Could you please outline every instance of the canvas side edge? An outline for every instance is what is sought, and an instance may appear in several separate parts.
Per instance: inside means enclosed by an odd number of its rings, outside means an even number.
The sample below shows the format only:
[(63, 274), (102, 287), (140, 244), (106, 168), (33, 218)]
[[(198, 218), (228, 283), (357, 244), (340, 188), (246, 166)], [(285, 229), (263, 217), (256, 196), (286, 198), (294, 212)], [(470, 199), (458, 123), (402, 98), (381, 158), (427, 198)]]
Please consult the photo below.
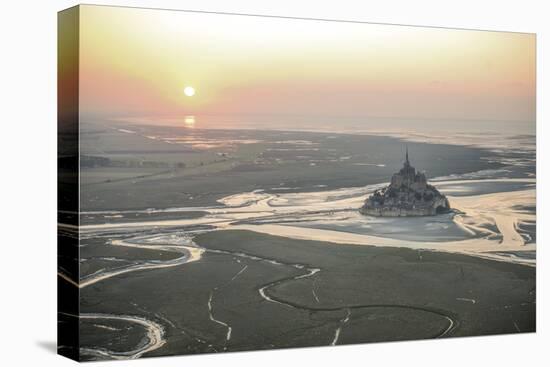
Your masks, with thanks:
[(80, 10), (78, 6), (58, 12), (58, 61), (57, 65), (58, 142), (58, 218), (57, 281), (57, 348), (58, 354), (74, 360), (79, 360), (79, 206), (79, 47), (79, 20)]

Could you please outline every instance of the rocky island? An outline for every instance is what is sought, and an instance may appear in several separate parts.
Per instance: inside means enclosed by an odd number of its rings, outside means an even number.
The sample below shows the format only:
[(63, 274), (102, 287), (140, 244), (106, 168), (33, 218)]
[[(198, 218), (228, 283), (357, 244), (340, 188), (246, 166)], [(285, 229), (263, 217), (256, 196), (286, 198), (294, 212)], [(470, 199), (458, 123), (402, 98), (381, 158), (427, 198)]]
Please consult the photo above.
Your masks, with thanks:
[(433, 186), (428, 184), (425, 174), (417, 171), (410, 163), (407, 148), (403, 168), (392, 176), (390, 185), (382, 189), (377, 190), (370, 196), (366, 200), (363, 206), (360, 210), (361, 214), (376, 216), (396, 217), (401, 216), (430, 216), (442, 213), (447, 213), (450, 209), (450, 205), (448, 199)]

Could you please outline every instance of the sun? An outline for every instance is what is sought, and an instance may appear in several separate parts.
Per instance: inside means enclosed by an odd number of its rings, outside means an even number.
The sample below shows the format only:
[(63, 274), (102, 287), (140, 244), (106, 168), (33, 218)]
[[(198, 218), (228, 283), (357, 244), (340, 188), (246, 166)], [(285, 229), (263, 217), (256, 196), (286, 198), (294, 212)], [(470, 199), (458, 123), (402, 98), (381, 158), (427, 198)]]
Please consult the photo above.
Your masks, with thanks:
[(194, 88), (190, 86), (186, 86), (184, 89), (184, 94), (189, 97), (191, 97), (195, 95), (195, 90)]

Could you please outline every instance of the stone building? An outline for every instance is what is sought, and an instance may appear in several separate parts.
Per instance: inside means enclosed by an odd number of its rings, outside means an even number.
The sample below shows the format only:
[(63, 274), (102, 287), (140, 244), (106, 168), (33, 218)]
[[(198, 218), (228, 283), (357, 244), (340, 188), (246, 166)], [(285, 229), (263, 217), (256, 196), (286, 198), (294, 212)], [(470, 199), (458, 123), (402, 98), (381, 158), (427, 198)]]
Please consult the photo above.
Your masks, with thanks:
[(375, 191), (372, 195), (368, 197), (360, 211), (363, 214), (377, 216), (426, 216), (449, 212), (450, 208), (449, 202), (446, 197), (442, 194), (433, 186), (428, 184), (425, 174), (417, 171), (410, 163), (407, 148), (404, 164), (400, 171), (392, 176), (390, 185), (382, 189)]

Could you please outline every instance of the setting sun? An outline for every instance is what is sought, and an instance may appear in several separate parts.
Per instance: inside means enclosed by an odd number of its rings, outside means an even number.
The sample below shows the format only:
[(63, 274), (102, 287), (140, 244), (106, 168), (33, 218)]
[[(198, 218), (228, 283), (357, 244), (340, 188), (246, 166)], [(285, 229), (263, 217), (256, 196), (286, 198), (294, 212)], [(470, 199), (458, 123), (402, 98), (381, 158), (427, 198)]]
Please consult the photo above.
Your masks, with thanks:
[(195, 89), (192, 87), (190, 86), (188, 86), (184, 88), (184, 94), (189, 97), (191, 97), (195, 95)]

